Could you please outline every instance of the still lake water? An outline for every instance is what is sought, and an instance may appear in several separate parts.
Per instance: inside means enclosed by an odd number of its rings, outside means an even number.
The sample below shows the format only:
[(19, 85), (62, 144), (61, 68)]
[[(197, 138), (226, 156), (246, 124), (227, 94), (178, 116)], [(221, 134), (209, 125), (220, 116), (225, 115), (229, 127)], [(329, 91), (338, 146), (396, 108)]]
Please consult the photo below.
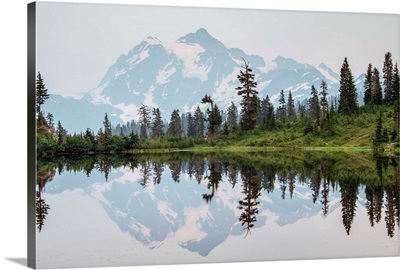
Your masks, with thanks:
[(187, 152), (154, 155), (106, 156), (92, 156), (84, 158), (62, 158), (38, 161), (37, 208), (37, 268), (48, 268), (218, 262), (385, 256), (398, 256), (400, 252), (399, 219), (399, 158), (373, 158), (371, 153), (311, 152), (282, 153), (278, 152), (230, 153), (213, 153), (195, 154)]

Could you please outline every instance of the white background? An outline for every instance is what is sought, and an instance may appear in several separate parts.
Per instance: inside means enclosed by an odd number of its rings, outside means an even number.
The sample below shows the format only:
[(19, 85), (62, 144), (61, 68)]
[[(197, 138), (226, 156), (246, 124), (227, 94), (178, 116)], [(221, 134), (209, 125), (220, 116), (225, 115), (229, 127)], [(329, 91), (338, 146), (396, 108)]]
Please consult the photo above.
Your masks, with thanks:
[[(0, 87), (1, 94), (0, 115), (0, 148), (1, 156), (0, 169), (1, 176), (0, 211), (0, 269), (25, 269), (27, 240), (26, 216), (27, 148), (27, 123), (26, 116), (27, 92), (26, 88), (27, 36), (27, 0), (15, 0), (13, 1), (0, 1), (0, 76), (1, 80)], [(258, 8), (271, 9), (360, 12), (379, 13), (400, 13), (400, 5), (397, 0), (382, 0), (378, 1), (364, 0), (339, 0), (329, 1), (307, 0), (282, 0), (272, 1), (250, 0), (243, 1), (233, 0), (157, 0), (135, 0), (127, 1), (120, 0), (115, 3), (132, 4), (217, 7)], [(213, 270), (228, 267), (232, 269), (251, 268), (255, 270), (268, 268), (273, 269), (284, 269), (288, 268), (305, 269), (348, 269), (352, 268), (363, 269), (379, 269), (391, 267), (398, 269), (400, 262), (400, 257), (395, 258), (375, 258), (301, 261), (269, 262), (263, 262), (228, 264), (189, 265), (192, 270), (203, 269)], [(187, 264), (177, 266), (160, 266), (136, 267), (135, 269), (159, 270), (164, 269), (187, 269)], [(112, 1), (95, 1), (85, 0), (83, 2), (112, 3)], [(103, 269), (127, 269), (132, 267)]]

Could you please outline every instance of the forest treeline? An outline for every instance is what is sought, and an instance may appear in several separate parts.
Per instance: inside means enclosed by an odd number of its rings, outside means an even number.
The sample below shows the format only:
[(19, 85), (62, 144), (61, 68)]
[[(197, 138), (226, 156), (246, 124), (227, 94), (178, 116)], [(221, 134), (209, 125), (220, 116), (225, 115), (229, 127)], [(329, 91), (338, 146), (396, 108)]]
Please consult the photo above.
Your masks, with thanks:
[[(280, 90), (277, 109), (272, 103), (268, 95), (260, 99), (254, 72), (244, 58), (242, 68), (237, 76), (239, 84), (234, 90), (242, 99), (239, 107), (232, 102), (226, 111), (220, 110), (211, 95), (206, 94), (199, 102), (205, 105), (198, 106), (194, 112), (182, 113), (177, 109), (173, 110), (168, 120), (161, 116), (161, 108), (151, 108), (143, 103), (138, 110), (139, 120), (113, 126), (105, 112), (102, 128), (97, 131), (88, 129), (79, 133), (70, 134), (63, 126), (61, 122), (54, 123), (54, 117), (49, 111), (46, 115), (40, 108), (49, 96), (42, 76), (38, 72), (36, 85), (37, 99), (37, 147), (39, 156), (58, 153), (72, 154), (127, 151), (133, 149), (187, 148), (197, 146), (232, 146), (239, 139), (249, 146), (273, 146), (277, 141), (279, 146), (290, 145), (290, 141), (306, 145), (326, 145), (324, 141), (334, 141), (333, 146), (345, 145), (347, 140), (343, 135), (354, 131), (353, 137), (363, 129), (367, 133), (363, 142), (356, 146), (365, 146), (366, 139), (371, 147), (393, 142), (393, 147), (398, 147), (399, 135), (399, 74), (397, 62), (393, 65), (390, 51), (385, 56), (381, 75), (378, 68), (368, 65), (364, 81), (364, 89), (360, 92), (356, 89), (354, 79), (347, 58), (344, 59), (340, 73), (340, 86), (338, 96), (329, 95), (328, 84), (324, 80), (320, 85), (311, 85), (310, 98), (295, 102), (291, 91)], [(363, 104), (359, 104), (359, 94), (363, 96)]]

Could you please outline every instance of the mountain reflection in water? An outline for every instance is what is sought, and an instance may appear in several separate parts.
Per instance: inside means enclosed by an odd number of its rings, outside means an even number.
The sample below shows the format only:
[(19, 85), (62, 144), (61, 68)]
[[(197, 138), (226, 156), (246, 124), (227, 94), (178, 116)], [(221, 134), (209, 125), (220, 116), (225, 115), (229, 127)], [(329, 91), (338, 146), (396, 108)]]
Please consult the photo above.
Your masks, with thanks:
[(349, 236), (353, 233), (352, 225), (357, 214), (357, 207), (365, 207), (367, 215), (359, 217), (362, 223), (372, 227), (384, 221), (386, 230), (385, 237), (393, 238), (398, 234), (399, 218), (399, 163), (397, 158), (373, 158), (371, 154), (362, 152), (352, 153), (336, 152), (332, 153), (306, 152), (283, 153), (279, 152), (226, 153), (206, 153), (176, 152), (178, 153), (159, 154), (92, 156), (73, 158), (61, 157), (49, 160), (42, 159), (38, 161), (37, 198), (37, 227), (40, 234), (47, 228), (46, 218), (52, 215), (55, 220), (59, 213), (46, 202), (46, 195), (59, 195), (69, 191), (79, 190), (98, 201), (111, 219), (122, 232), (126, 232), (150, 250), (157, 249), (168, 239), (174, 238), (177, 244), (183, 248), (205, 257), (230, 236), (242, 236), (246, 242), (251, 236), (252, 232), (267, 225), (267, 219), (281, 227), (319, 215), (325, 218), (338, 208), (341, 212), (341, 228), (334, 228)]

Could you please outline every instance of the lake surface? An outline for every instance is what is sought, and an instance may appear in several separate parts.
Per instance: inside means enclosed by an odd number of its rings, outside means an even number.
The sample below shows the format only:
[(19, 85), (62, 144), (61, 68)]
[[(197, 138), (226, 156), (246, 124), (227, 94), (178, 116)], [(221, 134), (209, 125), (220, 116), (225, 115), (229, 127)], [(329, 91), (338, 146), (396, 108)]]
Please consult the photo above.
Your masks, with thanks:
[(368, 152), (343, 153), (339, 152), (294, 152), (212, 153), (196, 154), (189, 152), (178, 152), (157, 155), (95, 156), (76, 158), (62, 157), (38, 161), (37, 202), (37, 268), (50, 268), (220, 262), (384, 256), (396, 256), (400, 255), (399, 216), (399, 190), (400, 182), (398, 158), (375, 158)]

